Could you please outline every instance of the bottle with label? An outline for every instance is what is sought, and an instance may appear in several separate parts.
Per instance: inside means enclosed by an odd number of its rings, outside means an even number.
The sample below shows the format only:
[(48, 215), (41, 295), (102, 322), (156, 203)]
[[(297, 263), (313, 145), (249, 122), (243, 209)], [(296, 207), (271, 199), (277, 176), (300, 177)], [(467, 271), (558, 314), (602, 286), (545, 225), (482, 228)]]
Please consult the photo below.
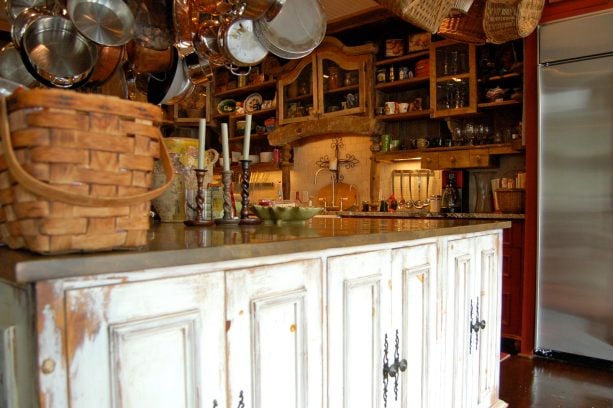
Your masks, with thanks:
[(393, 82), (395, 80), (394, 67), (392, 66), (390, 66), (389, 71), (389, 82)]

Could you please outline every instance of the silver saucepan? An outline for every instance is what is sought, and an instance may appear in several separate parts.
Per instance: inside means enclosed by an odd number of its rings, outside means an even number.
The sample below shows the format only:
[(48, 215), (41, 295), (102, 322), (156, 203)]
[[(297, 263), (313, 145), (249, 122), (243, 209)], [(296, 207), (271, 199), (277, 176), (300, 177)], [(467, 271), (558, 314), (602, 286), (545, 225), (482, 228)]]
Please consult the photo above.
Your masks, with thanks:
[(80, 34), (74, 25), (69, 19), (62, 16), (43, 16), (30, 23), (24, 32), (21, 43), (21, 55), (25, 65), (33, 76), (45, 85), (66, 88), (76, 88), (85, 84), (93, 72), (97, 59), (97, 46)]

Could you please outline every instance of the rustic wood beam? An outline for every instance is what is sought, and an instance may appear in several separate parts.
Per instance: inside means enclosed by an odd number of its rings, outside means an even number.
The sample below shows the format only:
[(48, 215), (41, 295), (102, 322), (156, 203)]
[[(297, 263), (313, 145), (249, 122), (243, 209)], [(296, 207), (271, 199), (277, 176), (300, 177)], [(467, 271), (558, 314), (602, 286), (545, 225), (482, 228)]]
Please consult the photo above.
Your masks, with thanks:
[(381, 134), (383, 130), (383, 125), (377, 119), (358, 116), (338, 116), (336, 117), (326, 118), (298, 123), (293, 123), (279, 127), (268, 135), (269, 144), (273, 146), (283, 146), (287, 144), (303, 144), (306, 138), (331, 137), (341, 135), (354, 135), (371, 136)]

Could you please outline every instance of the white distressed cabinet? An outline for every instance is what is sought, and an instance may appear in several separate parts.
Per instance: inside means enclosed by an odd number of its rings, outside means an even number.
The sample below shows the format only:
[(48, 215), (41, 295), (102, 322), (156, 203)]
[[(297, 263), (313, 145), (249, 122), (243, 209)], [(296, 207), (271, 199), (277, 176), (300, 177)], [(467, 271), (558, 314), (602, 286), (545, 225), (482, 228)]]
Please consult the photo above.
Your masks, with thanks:
[[(214, 272), (181, 277), (126, 283), (75, 281), (51, 283), (53, 292), (64, 295), (59, 299), (65, 306), (64, 313), (52, 313), (43, 300), (43, 331), (39, 338), (39, 364), (42, 369), (40, 384), (45, 393), (45, 405), (55, 407), (170, 407), (190, 407), (212, 406), (212, 401), (217, 400), (221, 407), (225, 405), (225, 315), (223, 302), (218, 301), (224, 297), (224, 272)], [(57, 357), (63, 355), (67, 359), (66, 367)], [(63, 332), (46, 332), (63, 328)]]
[(321, 259), (307, 259), (275, 265), (228, 271), (226, 277), (229, 407), (238, 407), (241, 399), (247, 408), (289, 407), (302, 408), (322, 406), (323, 343), (322, 302), (322, 288), (323, 268)]
[(455, 407), (484, 407), (507, 406), (498, 399), (500, 343), (501, 236), (496, 233), (474, 237), (449, 240), (447, 246), (446, 273), (441, 276), (443, 286), (447, 288), (443, 307), (447, 311), (444, 328), (446, 339), (445, 348), (442, 354), (444, 363), (442, 389), (450, 391), (444, 394), (440, 406)]
[[(338, 408), (424, 408), (429, 407), (478, 408), (507, 406), (498, 399), (501, 277), (501, 229), (476, 232), (405, 240), (390, 240), (368, 245), (350, 245), (295, 253), (120, 272), (43, 280), (21, 286), (0, 280), (0, 299), (3, 313), (0, 317), (2, 381), (0, 407), (99, 407)], [(392, 368), (398, 372), (396, 376), (385, 376)]]
[(439, 251), (435, 241), (405, 247), (394, 250), (392, 254), (392, 330), (389, 336), (389, 358), (390, 364), (394, 363), (396, 329), (398, 333), (399, 344), (398, 357), (400, 361), (406, 360), (406, 370), (398, 374), (399, 396), (395, 396), (394, 389), (395, 378), (389, 379), (388, 400), (398, 398), (399, 403), (387, 406), (412, 407), (437, 407), (440, 390), (434, 380), (440, 377), (439, 354), (442, 343), (440, 298), (443, 291), (437, 284), (438, 258)]
[(327, 265), (327, 288), (328, 346), (327, 361), (328, 365), (327, 384), (328, 407), (348, 408), (362, 406), (375, 407), (383, 407), (382, 377), (383, 367), (383, 337), (390, 329), (391, 250), (380, 250), (348, 255), (329, 257)]

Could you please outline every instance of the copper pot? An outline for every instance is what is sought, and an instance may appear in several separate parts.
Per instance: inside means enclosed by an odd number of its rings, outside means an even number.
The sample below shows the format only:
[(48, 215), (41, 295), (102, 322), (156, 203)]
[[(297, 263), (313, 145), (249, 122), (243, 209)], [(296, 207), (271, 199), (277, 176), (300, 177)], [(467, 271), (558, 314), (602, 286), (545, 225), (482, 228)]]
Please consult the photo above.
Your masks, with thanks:
[(125, 62), (125, 46), (98, 46), (98, 59), (94, 68), (94, 70), (88, 84), (95, 86), (100, 85), (107, 81), (115, 72), (122, 63)]
[(126, 46), (127, 58), (130, 64), (131, 69), (139, 73), (167, 72), (173, 67), (173, 47), (170, 47), (164, 50), (158, 50), (147, 47), (136, 41), (131, 41)]

